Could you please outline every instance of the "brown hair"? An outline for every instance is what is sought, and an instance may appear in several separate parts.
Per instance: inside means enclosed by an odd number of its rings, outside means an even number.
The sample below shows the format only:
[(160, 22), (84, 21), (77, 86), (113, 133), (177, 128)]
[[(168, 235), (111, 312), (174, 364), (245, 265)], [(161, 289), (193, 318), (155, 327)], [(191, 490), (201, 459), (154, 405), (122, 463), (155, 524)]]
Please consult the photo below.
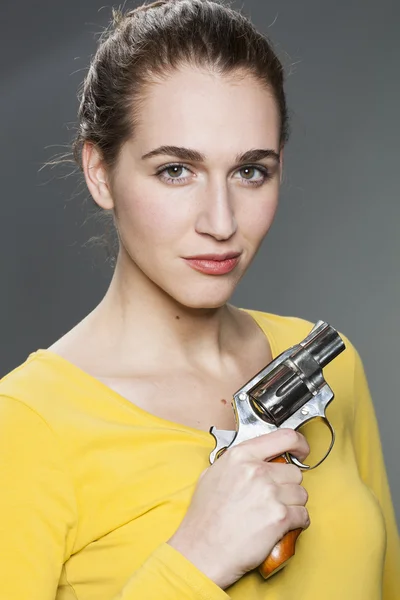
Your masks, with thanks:
[(279, 110), (281, 123), (280, 138), (281, 147), (288, 139), (288, 116), (283, 84), (283, 68), (266, 37), (261, 34), (246, 17), (224, 5), (221, 0), (160, 0), (150, 4), (141, 6), (124, 14), (114, 9), (112, 22), (108, 30), (103, 34), (83, 84), (80, 101), (78, 131), (73, 143), (73, 152), (75, 160), (82, 170), (82, 145), (87, 141), (95, 144), (111, 174), (116, 164), (121, 146), (135, 132), (135, 118), (140, 116), (140, 102), (146, 87), (154, 78), (166, 76), (182, 64), (190, 64), (208, 67), (223, 75), (243, 72), (252, 74), (273, 92)]
[[(159, 0), (125, 12), (113, 9), (111, 23), (100, 37), (97, 50), (91, 61), (88, 72), (81, 86), (77, 130), (72, 146), (72, 154), (65, 154), (46, 165), (75, 162), (82, 171), (82, 151), (85, 141), (94, 144), (100, 152), (112, 183), (120, 149), (124, 142), (134, 135), (146, 89), (155, 79), (166, 77), (176, 68), (184, 64), (208, 68), (219, 74), (236, 76), (251, 74), (274, 95), (280, 116), (280, 146), (284, 145), (289, 136), (288, 113), (283, 85), (284, 79), (283, 67), (266, 36), (259, 32), (247, 17), (227, 6), (228, 0)], [(111, 212), (98, 209), (96, 204), (94, 216), (103, 223), (105, 236), (96, 236), (88, 240), (106, 247), (109, 262), (113, 265), (119, 248)]]

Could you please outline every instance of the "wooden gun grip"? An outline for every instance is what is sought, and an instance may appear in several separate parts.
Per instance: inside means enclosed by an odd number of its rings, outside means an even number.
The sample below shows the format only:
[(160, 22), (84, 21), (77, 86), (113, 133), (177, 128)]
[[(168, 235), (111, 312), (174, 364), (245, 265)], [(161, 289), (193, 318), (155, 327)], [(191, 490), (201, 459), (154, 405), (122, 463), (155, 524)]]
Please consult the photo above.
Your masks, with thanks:
[[(288, 563), (288, 562), (295, 553), (295, 543), (302, 530), (303, 529), (299, 528), (288, 532), (274, 547), (269, 555), (265, 560), (258, 568), (261, 575), (266, 579), (277, 572)], [(280, 456), (270, 461), (271, 462), (287, 463), (288, 462), (284, 456)]]

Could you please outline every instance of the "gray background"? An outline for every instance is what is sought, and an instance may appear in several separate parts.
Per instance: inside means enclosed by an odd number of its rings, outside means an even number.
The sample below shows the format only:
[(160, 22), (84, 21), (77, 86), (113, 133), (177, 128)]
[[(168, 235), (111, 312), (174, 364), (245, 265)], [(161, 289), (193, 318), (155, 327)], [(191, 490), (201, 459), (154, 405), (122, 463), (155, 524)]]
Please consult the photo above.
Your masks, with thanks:
[[(358, 348), (365, 365), (379, 421), (387, 467), (398, 519), (400, 515), (399, 450), (400, 405), (398, 389), (400, 279), (398, 226), (400, 221), (398, 148), (399, 114), (400, 4), (394, 0), (327, 0), (247, 1), (237, 3), (273, 41), (289, 73), (287, 87), (293, 132), (286, 150), (285, 177), (277, 219), (255, 262), (235, 294), (234, 301), (243, 306), (315, 320), (322, 318), (346, 334)], [(100, 0), (39, 0), (1, 1), (1, 107), (0, 302), (1, 335), (0, 354), (0, 376), (19, 364), (35, 349), (47, 347), (92, 309), (106, 290), (111, 274), (102, 257), (83, 245), (97, 229), (92, 220), (86, 223), (85, 194), (71, 199), (79, 181), (73, 177), (60, 178), (69, 170), (38, 170), (71, 139), (77, 108), (76, 92), (96, 43), (96, 35), (107, 23), (111, 10)]]

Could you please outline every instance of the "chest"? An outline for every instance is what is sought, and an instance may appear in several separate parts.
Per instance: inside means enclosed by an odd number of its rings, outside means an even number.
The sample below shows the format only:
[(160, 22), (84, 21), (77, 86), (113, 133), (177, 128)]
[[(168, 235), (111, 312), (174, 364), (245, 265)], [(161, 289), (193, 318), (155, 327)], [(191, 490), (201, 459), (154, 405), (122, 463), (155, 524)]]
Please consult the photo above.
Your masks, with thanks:
[(233, 409), (231, 403), (233, 395), (250, 377), (245, 380), (246, 374), (239, 374), (233, 378), (232, 374), (220, 377), (208, 377), (193, 373), (191, 374), (178, 372), (148, 377), (137, 377), (130, 379), (102, 379), (103, 383), (136, 406), (157, 417), (197, 429), (208, 431), (212, 425), (220, 429), (235, 430), (236, 426)]
[[(102, 425), (107, 429), (93, 428), (90, 432), (98, 438), (83, 439), (87, 453), (79, 452), (79, 477), (75, 480), (79, 498), (81, 524), (77, 541), (77, 550), (65, 565), (67, 579), (79, 598), (104, 600), (115, 597), (156, 548), (173, 534), (186, 514), (194, 487), (201, 472), (207, 467), (210, 447), (206, 437), (167, 429), (143, 427), (122, 427), (116, 422)], [(310, 528), (303, 532), (296, 547), (296, 557), (287, 573), (284, 586), (281, 579), (272, 579), (264, 596), (265, 582), (254, 574), (254, 595), (245, 593), (246, 598), (285, 598), (320, 599), (321, 582), (332, 581), (326, 599), (344, 597), (342, 593), (352, 581), (368, 581), (368, 590), (374, 577), (370, 577), (372, 567), (381, 565), (384, 552), (384, 525), (377, 502), (359, 478), (351, 446), (340, 437), (337, 448), (323, 467), (304, 475), (304, 484), (309, 493)], [(229, 591), (229, 596), (238, 600), (243, 597), (242, 584)], [(312, 562), (314, 568), (299, 589), (298, 580)], [(377, 598), (376, 593), (361, 598)], [(322, 573), (321, 580), (315, 578)]]

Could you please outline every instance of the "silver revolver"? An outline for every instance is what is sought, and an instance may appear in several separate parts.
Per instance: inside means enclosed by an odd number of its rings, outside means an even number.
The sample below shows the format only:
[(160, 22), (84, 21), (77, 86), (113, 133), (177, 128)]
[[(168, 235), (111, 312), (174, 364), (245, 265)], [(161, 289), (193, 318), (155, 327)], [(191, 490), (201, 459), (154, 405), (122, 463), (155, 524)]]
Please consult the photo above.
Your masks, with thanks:
[[(321, 418), (331, 432), (331, 443), (324, 457), (311, 467), (302, 463), (289, 453), (276, 459), (277, 462), (290, 462), (305, 470), (313, 469), (325, 460), (333, 447), (335, 436), (334, 430), (325, 413), (326, 407), (334, 399), (334, 393), (325, 380), (321, 370), (345, 349), (345, 344), (335, 329), (323, 321), (318, 321), (309, 334), (303, 341), (283, 352), (235, 393), (232, 402), (237, 427), (236, 431), (222, 430), (211, 427), (210, 432), (215, 439), (216, 445), (209, 458), (211, 464), (228, 449), (246, 440), (275, 431), (281, 427), (296, 429), (315, 418)], [(270, 555), (258, 569), (265, 579), (284, 566), (294, 553), (294, 545), (301, 529), (289, 533), (275, 546)], [(289, 537), (291, 541), (288, 548)]]

